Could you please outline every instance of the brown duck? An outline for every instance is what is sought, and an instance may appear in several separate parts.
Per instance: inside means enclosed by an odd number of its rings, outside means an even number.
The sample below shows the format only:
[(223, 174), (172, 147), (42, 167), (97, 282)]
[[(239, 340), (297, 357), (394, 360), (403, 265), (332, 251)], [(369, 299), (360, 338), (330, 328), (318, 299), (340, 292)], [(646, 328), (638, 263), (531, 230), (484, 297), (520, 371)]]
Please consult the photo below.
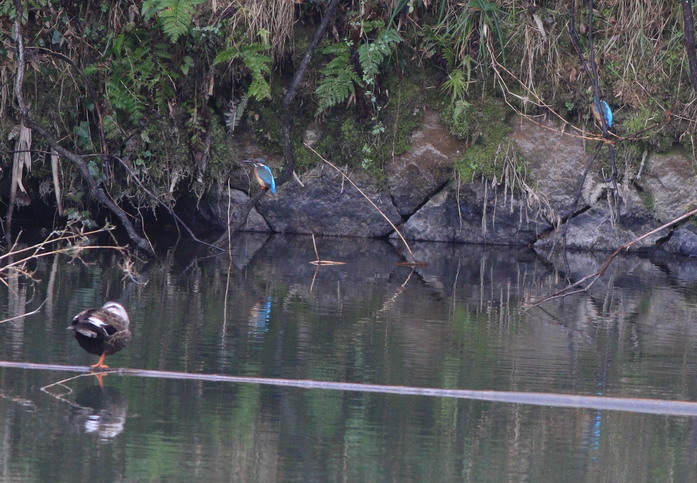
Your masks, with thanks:
[(109, 368), (104, 363), (105, 357), (121, 350), (127, 345), (131, 337), (129, 329), (129, 317), (124, 307), (117, 302), (109, 301), (100, 308), (94, 308), (85, 310), (76, 315), (68, 329), (74, 330), (74, 335), (80, 346), (88, 352), (100, 356), (99, 361), (91, 368)]

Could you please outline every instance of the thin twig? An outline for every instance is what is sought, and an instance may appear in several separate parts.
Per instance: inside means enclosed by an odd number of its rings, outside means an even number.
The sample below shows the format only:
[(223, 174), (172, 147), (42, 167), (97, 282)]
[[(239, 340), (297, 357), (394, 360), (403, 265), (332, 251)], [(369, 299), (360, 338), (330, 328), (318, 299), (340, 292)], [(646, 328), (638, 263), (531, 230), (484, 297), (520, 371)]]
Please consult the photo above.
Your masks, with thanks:
[[(308, 263), (319, 266), (328, 265), (343, 265), (346, 263), (341, 261), (321, 260), (319, 256), (316, 244), (314, 232), (312, 235), (311, 233), (313, 245), (316, 256), (315, 260)], [(313, 278), (313, 284), (314, 282), (314, 276)], [(312, 290), (312, 284), (311, 287)], [(316, 271), (315, 274), (316, 276)]]
[(30, 312), (15, 316), (7, 319), (1, 320), (0, 319), (0, 324), (8, 322), (15, 320), (24, 318), (31, 315), (38, 313), (46, 302), (46, 300), (44, 300), (36, 309)]

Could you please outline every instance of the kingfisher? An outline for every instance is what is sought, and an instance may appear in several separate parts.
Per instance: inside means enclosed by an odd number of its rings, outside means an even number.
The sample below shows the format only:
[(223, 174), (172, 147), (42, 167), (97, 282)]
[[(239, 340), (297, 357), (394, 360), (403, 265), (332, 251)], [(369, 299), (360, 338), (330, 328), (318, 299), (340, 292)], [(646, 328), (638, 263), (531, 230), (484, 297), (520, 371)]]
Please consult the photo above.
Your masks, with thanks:
[(245, 160), (242, 162), (253, 164), (255, 177), (263, 190), (270, 190), (271, 194), (276, 194), (276, 186), (273, 174), (270, 168), (264, 163), (264, 159), (260, 158), (254, 158), (256, 159)]
[[(608, 128), (612, 127), (613, 121), (613, 114), (607, 102), (603, 100), (598, 102), (600, 110), (605, 118)], [(592, 105), (593, 114), (599, 124), (602, 126), (602, 118), (600, 112), (598, 112), (595, 101)]]

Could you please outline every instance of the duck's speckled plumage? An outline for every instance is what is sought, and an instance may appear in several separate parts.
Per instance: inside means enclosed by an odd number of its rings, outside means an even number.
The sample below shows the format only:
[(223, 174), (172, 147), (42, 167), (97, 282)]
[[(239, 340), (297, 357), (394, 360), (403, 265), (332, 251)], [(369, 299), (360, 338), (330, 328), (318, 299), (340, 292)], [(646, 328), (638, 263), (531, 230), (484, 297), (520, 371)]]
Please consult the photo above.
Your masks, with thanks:
[(113, 354), (121, 350), (129, 343), (131, 336), (129, 328), (130, 320), (125, 308), (117, 302), (108, 302), (98, 309), (93, 308), (82, 311), (74, 317), (71, 324), (68, 328), (74, 331), (75, 338), (83, 349), (89, 352), (100, 356), (100, 361), (92, 367), (108, 367), (103, 364), (105, 356)]

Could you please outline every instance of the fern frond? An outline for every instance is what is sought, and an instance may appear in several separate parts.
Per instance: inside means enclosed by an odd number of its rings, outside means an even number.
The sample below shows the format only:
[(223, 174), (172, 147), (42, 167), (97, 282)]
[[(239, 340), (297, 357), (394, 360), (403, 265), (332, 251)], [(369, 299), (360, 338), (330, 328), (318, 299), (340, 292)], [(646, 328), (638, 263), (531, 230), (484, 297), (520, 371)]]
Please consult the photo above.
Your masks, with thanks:
[(240, 48), (240, 55), (245, 66), (250, 70), (252, 81), (247, 91), (247, 95), (257, 100), (261, 100), (271, 98), (270, 86), (264, 74), (270, 74), (272, 58), (262, 53), (270, 49), (270, 45), (266, 44), (251, 44)]
[(224, 49), (217, 54), (213, 61), (213, 65), (216, 65), (222, 63), (228, 62), (236, 58), (240, 55), (239, 49), (233, 47), (233, 48)]
[(395, 28), (387, 28), (372, 42), (361, 45), (358, 50), (359, 58), (359, 62), (363, 71), (363, 80), (369, 85), (373, 84), (376, 76), (382, 63), (389, 55), (394, 45), (403, 40)]
[(334, 54), (335, 56), (320, 72), (324, 76), (319, 82), (315, 92), (318, 102), (317, 115), (332, 107), (341, 103), (350, 98), (355, 92), (355, 85), (361, 83), (360, 78), (354, 69), (350, 61), (350, 48), (352, 44), (342, 43), (327, 46), (322, 52), (326, 54)]
[(157, 14), (161, 24), (162, 30), (172, 43), (176, 42), (180, 36), (186, 34), (191, 26), (197, 5), (201, 4), (205, 0), (147, 0), (142, 7), (142, 11), (144, 18), (148, 19)]

